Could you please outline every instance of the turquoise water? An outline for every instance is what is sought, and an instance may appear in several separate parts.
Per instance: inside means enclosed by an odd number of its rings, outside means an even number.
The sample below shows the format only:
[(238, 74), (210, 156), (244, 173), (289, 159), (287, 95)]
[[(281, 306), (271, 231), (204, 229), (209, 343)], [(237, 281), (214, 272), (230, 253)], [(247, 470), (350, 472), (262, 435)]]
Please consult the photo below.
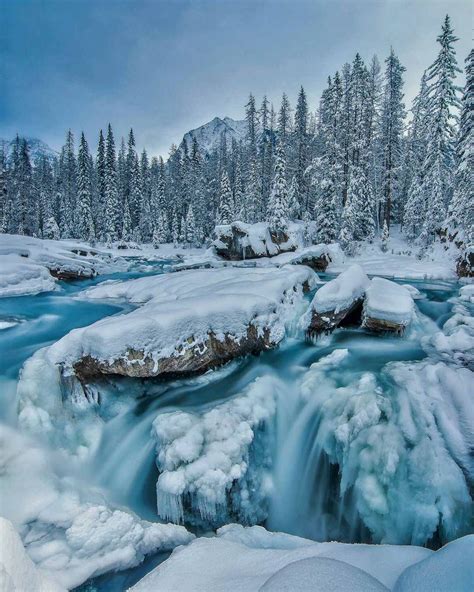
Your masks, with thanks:
[[(370, 371), (376, 374), (390, 361), (421, 360), (426, 355), (420, 344), (420, 338), (443, 324), (452, 312), (449, 298), (457, 294), (459, 287), (456, 282), (430, 281), (409, 282), (425, 294), (425, 299), (415, 301), (423, 325), (406, 338), (373, 336), (358, 328), (339, 329), (330, 337), (311, 342), (289, 337), (278, 350), (237, 361), (205, 377), (175, 382), (120, 380), (103, 382), (102, 389), (124, 389), (136, 396), (136, 402), (129, 408), (110, 420), (105, 427), (99, 448), (85, 469), (86, 478), (104, 489), (109, 500), (129, 508), (145, 519), (156, 520), (156, 497), (155, 488), (157, 476), (154, 445), (150, 437), (150, 426), (160, 409), (201, 409), (238, 394), (258, 376), (277, 375), (287, 386), (289, 400), (295, 382), (310, 365), (335, 349), (350, 348), (352, 368), (343, 370), (347, 374)], [(60, 283), (60, 291), (30, 296), (0, 299), (0, 320), (19, 320), (19, 325), (0, 331), (0, 380), (3, 387), (0, 420), (15, 425), (15, 387), (22, 364), (37, 350), (57, 340), (74, 328), (87, 325), (106, 316), (122, 313), (126, 305), (81, 300), (74, 298), (80, 290), (108, 279), (129, 279), (162, 272), (166, 261), (158, 264), (141, 265), (139, 270), (102, 276), (85, 282)], [(107, 574), (82, 586), (79, 590), (117, 592), (126, 589), (167, 556), (160, 554), (146, 560), (140, 567), (117, 574)], [(289, 494), (276, 491), (275, 496), (281, 494), (286, 506), (285, 516), (274, 516), (270, 526), (317, 539), (321, 537), (316, 528), (312, 531), (310, 515), (299, 516)], [(317, 471), (330, 472), (331, 468), (317, 465), (306, 468), (306, 483), (312, 482)], [(349, 538), (353, 540), (367, 540), (367, 533), (358, 523)], [(299, 451), (310, 457), (310, 448)]]

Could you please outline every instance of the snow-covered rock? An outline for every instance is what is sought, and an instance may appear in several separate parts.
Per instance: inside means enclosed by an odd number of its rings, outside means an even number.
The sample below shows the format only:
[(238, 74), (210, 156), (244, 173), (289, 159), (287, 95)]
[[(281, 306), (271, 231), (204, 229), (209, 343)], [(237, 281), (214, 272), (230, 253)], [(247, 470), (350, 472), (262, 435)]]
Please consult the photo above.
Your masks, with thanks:
[(463, 251), (456, 264), (456, 271), (459, 277), (474, 277), (474, 245), (468, 245)]
[(156, 440), (157, 466), (160, 472), (157, 484), (157, 508), (159, 517), (176, 522), (200, 522), (215, 528), (235, 519), (244, 524), (255, 524), (266, 519), (270, 478), (269, 473), (271, 462), (270, 452), (271, 422), (275, 412), (275, 395), (280, 385), (276, 379), (267, 376), (256, 380), (247, 388), (245, 393), (200, 414), (178, 411), (159, 414), (154, 422), (152, 430)]
[(0, 591), (5, 592), (66, 592), (66, 588), (44, 575), (36, 567), (31, 559), (27, 554), (19, 535), (10, 521), (0, 516)]
[(293, 253), (288, 253), (275, 257), (275, 263), (280, 264), (306, 265), (316, 271), (325, 271), (329, 263), (340, 260), (343, 256), (343, 254), (338, 243), (333, 243), (327, 244), (322, 243), (298, 249)]
[(338, 326), (351, 315), (356, 314), (360, 317), (363, 299), (370, 280), (359, 265), (353, 265), (334, 279), (325, 284), (317, 290), (309, 309), (302, 319), (302, 325), (311, 335), (331, 330)]
[[(170, 524), (152, 523), (141, 519), (130, 511), (111, 507), (104, 498), (102, 492), (91, 487), (83, 488), (62, 466), (68, 462), (60, 457), (56, 457), (34, 441), (3, 425), (0, 428), (0, 512), (18, 529), (29, 557), (39, 570), (29, 572), (32, 584), (39, 580), (38, 572), (58, 584), (37, 589), (46, 592), (74, 588), (90, 578), (106, 572), (126, 569), (138, 565), (146, 555), (187, 543), (194, 537), (184, 527)], [(0, 564), (6, 564), (6, 572), (12, 576), (14, 584), (20, 582), (28, 567), (23, 561), (13, 575), (9, 570), (20, 553), (14, 537), (4, 538), (5, 531), (0, 522)], [(35, 587), (17, 585), (14, 591), (35, 591)], [(17, 547), (8, 547), (8, 540)], [(3, 576), (0, 570), (0, 583)]]
[(75, 373), (83, 380), (103, 374), (112, 374), (139, 377), (167, 376), (172, 377), (202, 373), (239, 356), (272, 348), (278, 345), (285, 335), (285, 324), (295, 316), (295, 307), (303, 301), (303, 293), (314, 286), (316, 274), (306, 267), (290, 266), (278, 269), (225, 269), (186, 271), (176, 274), (155, 276), (122, 282), (112, 282), (103, 284), (84, 293), (85, 298), (120, 298), (141, 306), (132, 312), (103, 319), (85, 328), (75, 329), (49, 348), (48, 356), (52, 363), (60, 365), (64, 372)]
[(270, 231), (268, 224), (264, 222), (253, 224), (248, 224), (241, 222), (235, 222), (231, 224), (216, 226), (214, 231), (216, 238), (213, 243), (215, 249), (217, 254), (224, 259), (234, 261), (264, 257), (271, 257), (284, 252), (295, 251), (299, 243), (296, 233), (298, 226), (293, 224), (287, 232), (277, 234)]
[(363, 309), (363, 326), (370, 330), (377, 332), (393, 332), (402, 334), (406, 328), (411, 322), (414, 314), (414, 305), (413, 298), (409, 291), (404, 287), (389, 280), (375, 276), (372, 280), (366, 290)]
[(181, 548), (175, 550), (169, 558), (135, 585), (130, 592), (150, 592), (159, 591), (202, 592), (257, 592), (261, 590), (314, 591), (361, 592), (390, 590), (401, 573), (424, 559), (434, 557), (434, 553), (427, 549), (414, 546), (374, 545), (351, 545), (339, 543), (317, 543), (282, 533), (271, 533), (260, 527), (244, 528), (240, 525), (232, 524), (219, 529), (215, 538), (200, 538)]
[(122, 269), (126, 267), (125, 261), (118, 259), (113, 259), (111, 253), (104, 249), (92, 249), (87, 245), (74, 241), (65, 241), (45, 240), (19, 235), (0, 234), (0, 297), (17, 296), (54, 290), (56, 286), (55, 280), (87, 279), (93, 277), (99, 273), (104, 273), (113, 269)]

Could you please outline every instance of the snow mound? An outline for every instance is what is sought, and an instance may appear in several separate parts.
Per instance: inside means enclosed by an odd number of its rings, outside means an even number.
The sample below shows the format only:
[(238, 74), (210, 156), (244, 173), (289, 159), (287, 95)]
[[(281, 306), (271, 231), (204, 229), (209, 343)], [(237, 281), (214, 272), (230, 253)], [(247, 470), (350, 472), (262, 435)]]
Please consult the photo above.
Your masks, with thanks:
[(451, 542), (425, 559), (407, 568), (401, 575), (393, 588), (393, 592), (472, 592), (474, 580), (474, 535), (470, 535)]
[[(143, 375), (160, 375), (159, 360), (170, 359), (186, 361), (186, 354), (196, 356), (205, 353), (210, 334), (218, 341), (225, 342), (227, 336), (235, 342), (244, 341), (250, 326), (256, 331), (257, 336), (265, 336), (271, 346), (278, 344), (285, 336), (285, 325), (295, 316), (295, 307), (304, 301), (303, 294), (304, 288), (311, 289), (315, 284), (316, 276), (309, 268), (293, 266), (279, 269), (234, 269), (194, 270), (121, 282), (110, 282), (85, 291), (82, 295), (87, 298), (117, 298), (141, 305), (138, 309), (126, 314), (106, 318), (84, 328), (73, 330), (49, 348), (49, 359), (69, 371), (76, 362), (88, 356), (106, 364), (116, 360), (123, 360), (126, 366), (139, 368), (148, 359), (150, 366)], [(130, 359), (129, 352), (140, 352), (140, 359)]]
[(351, 306), (354, 301), (362, 298), (370, 283), (369, 279), (360, 265), (352, 265), (335, 279), (330, 281), (321, 287), (316, 293), (310, 307), (320, 313), (331, 311), (338, 312)]
[[(286, 575), (291, 577), (287, 591), (307, 590), (299, 585), (312, 574), (312, 590), (330, 591), (331, 582), (337, 582), (340, 587), (334, 589), (364, 592), (368, 590), (390, 590), (398, 577), (407, 567), (433, 555), (432, 551), (419, 547), (384, 545), (351, 545), (339, 543), (317, 543), (282, 533), (271, 533), (260, 527), (244, 528), (240, 525), (231, 524), (219, 529), (215, 538), (197, 538), (187, 546), (176, 549), (169, 558), (146, 576), (132, 588), (130, 592), (173, 592), (177, 589), (181, 592), (254, 592), (278, 589), (269, 586), (270, 578), (279, 573), (272, 582), (282, 583), (283, 569), (292, 565)], [(317, 587), (320, 581), (311, 567), (317, 567), (325, 586)], [(317, 559), (317, 563), (295, 565), (295, 562)], [(290, 575), (298, 569), (300, 577)], [(339, 574), (344, 574), (343, 578), (338, 579)]]
[[(1, 514), (11, 520), (20, 533), (28, 555), (44, 575), (58, 583), (58, 589), (75, 587), (92, 577), (110, 571), (126, 569), (138, 565), (147, 554), (170, 549), (190, 541), (194, 536), (183, 527), (174, 525), (147, 522), (128, 511), (109, 507), (100, 491), (91, 489), (84, 491), (77, 485), (73, 477), (65, 473), (61, 476), (52, 471), (59, 468), (59, 459), (51, 456), (35, 442), (4, 426), (0, 426), (0, 464)], [(52, 592), (55, 588), (44, 589)]]
[(391, 323), (405, 327), (411, 322), (414, 311), (414, 304), (413, 299), (409, 291), (404, 287), (389, 280), (378, 277), (374, 277), (367, 288), (364, 304), (364, 322), (367, 323), (371, 318), (375, 321), (379, 321)]
[(321, 557), (313, 557), (292, 562), (275, 573), (260, 587), (259, 592), (290, 592), (294, 591), (303, 592), (388, 592), (388, 589), (377, 580), (365, 572), (342, 561)]
[(157, 503), (158, 515), (175, 523), (193, 519), (196, 513), (206, 525), (219, 526), (233, 519), (246, 524), (254, 524), (266, 519), (270, 461), (268, 440), (271, 432), (269, 423), (275, 412), (275, 393), (279, 387), (275, 378), (263, 377), (254, 381), (245, 393), (199, 415), (181, 411), (159, 414), (153, 424), (153, 434), (156, 439), (157, 464), (160, 474), (157, 484)]
[(28, 263), (23, 257), (16, 255), (5, 255), (1, 257), (0, 274), (0, 297), (7, 297), (20, 296), (26, 294), (36, 294), (42, 292), (52, 291), (56, 289), (56, 282), (49, 272), (47, 268), (33, 263)]
[(0, 517), (0, 589), (4, 592), (65, 592), (67, 589), (43, 575), (36, 567), (26, 552), (24, 548), (19, 535), (10, 521)]
[(460, 290), (460, 300), (474, 304), (474, 284), (470, 284), (463, 286)]

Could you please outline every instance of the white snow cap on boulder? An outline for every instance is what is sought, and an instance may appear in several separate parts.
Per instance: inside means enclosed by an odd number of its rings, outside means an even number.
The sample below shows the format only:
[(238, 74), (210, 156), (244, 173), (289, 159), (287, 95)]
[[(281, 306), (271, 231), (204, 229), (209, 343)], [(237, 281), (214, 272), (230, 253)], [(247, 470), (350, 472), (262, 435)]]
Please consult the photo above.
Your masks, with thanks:
[(337, 277), (321, 287), (316, 293), (310, 306), (319, 313), (330, 311), (338, 312), (349, 307), (354, 301), (363, 297), (367, 288), (370, 284), (370, 280), (360, 265), (354, 264)]
[(414, 303), (413, 298), (409, 291), (404, 287), (384, 278), (378, 277), (374, 277), (367, 289), (364, 304), (363, 325), (368, 328), (374, 330), (384, 330), (401, 331), (409, 325), (413, 317), (414, 309)]

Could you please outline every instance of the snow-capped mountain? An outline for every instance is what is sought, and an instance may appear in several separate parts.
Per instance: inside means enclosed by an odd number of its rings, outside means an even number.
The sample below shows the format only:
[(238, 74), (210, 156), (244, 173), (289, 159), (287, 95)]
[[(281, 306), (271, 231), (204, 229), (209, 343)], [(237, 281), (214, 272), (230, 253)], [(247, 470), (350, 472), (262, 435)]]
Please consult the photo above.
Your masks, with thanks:
[(246, 124), (245, 120), (234, 120), (228, 117), (220, 118), (216, 116), (213, 120), (195, 129), (191, 130), (185, 134), (180, 146), (182, 148), (185, 141), (190, 149), (194, 138), (197, 139), (201, 152), (208, 154), (218, 147), (223, 133), (229, 146), (232, 139), (243, 140), (246, 132)]
[[(35, 138), (26, 137), (30, 155), (30, 159), (33, 161), (37, 158), (44, 155), (51, 159), (56, 157), (59, 155), (58, 152), (49, 147), (46, 143), (39, 139)], [(0, 149), (3, 149), (5, 154), (9, 155), (12, 151), (15, 139), (10, 140), (2, 139), (0, 137)]]

